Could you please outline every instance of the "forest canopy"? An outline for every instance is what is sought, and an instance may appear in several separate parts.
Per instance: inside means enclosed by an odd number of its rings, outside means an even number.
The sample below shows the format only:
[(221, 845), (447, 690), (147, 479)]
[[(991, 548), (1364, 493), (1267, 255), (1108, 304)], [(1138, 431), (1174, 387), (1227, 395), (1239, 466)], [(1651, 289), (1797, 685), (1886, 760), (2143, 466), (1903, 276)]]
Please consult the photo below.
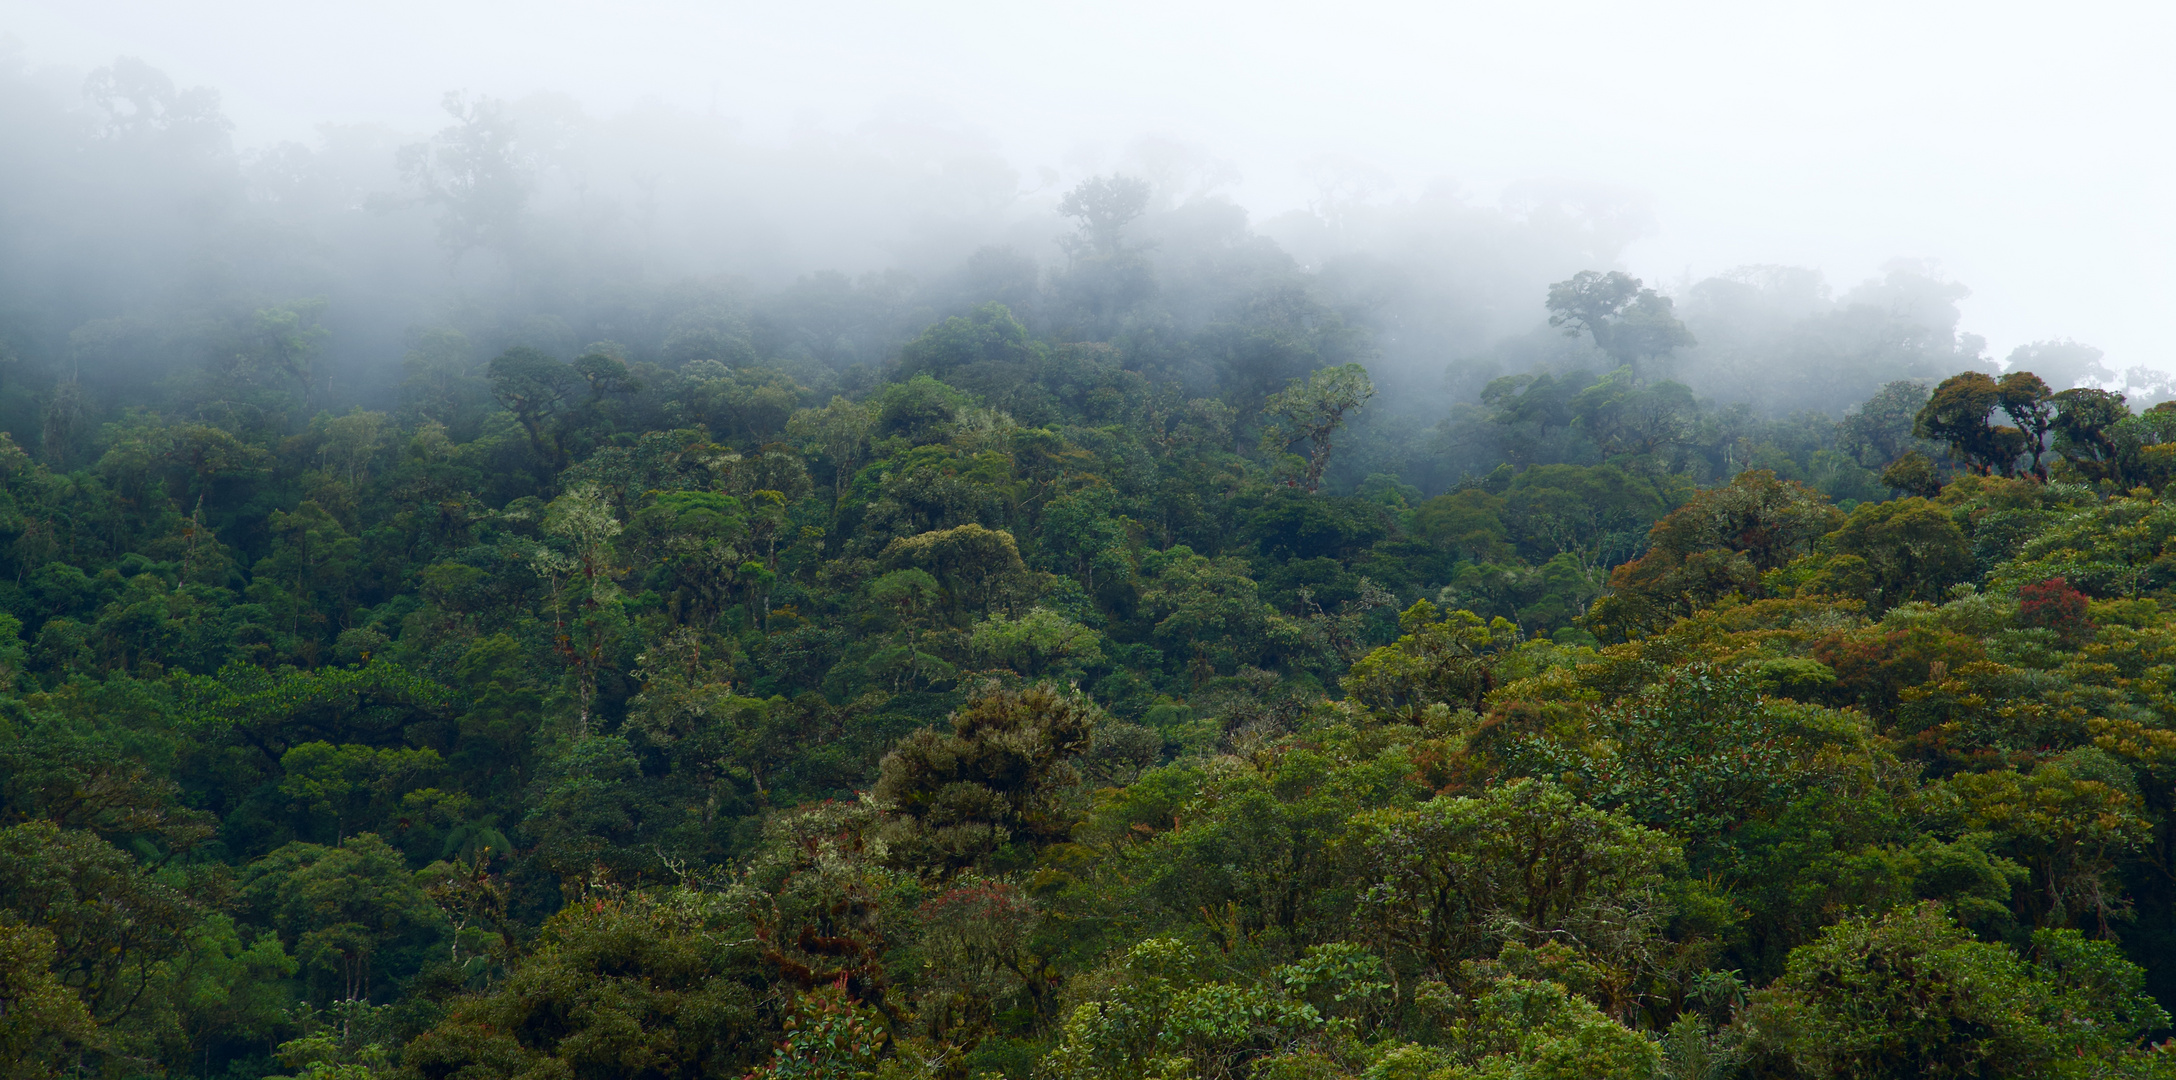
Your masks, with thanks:
[[(22, 166), (0, 172), (0, 1077), (886, 1079), (2175, 1076), (2176, 894), (2168, 870), (2176, 786), (2176, 409), (2165, 377), (2062, 339), (1996, 359), (1959, 324), (1964, 287), (1915, 262), (1835, 294), (1814, 271), (1761, 265), (1670, 288), (1616, 270), (1629, 211), (1591, 192), (1516, 213), (1440, 197), (1340, 206), (1258, 223), (1182, 168), (1086, 176), (1039, 204), (970, 154), (932, 182), (925, 158), (765, 151), (683, 116), (677, 150), (563, 102), (448, 97), (446, 127), (420, 140), (328, 127), (321, 144), (238, 153), (215, 95), (124, 59), (73, 88), (0, 71), (0, 121)], [(798, 197), (852, 176), (862, 184), (830, 223)]]

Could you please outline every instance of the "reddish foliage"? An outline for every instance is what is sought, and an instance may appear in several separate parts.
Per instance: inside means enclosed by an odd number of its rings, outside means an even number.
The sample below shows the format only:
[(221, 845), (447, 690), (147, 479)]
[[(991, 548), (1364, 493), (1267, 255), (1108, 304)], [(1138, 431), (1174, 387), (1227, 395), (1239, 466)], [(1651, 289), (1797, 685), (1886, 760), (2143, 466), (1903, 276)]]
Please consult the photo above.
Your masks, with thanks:
[(1000, 882), (979, 881), (966, 885), (958, 885), (923, 902), (917, 910), (918, 917), (925, 923), (960, 922), (1014, 922), (1034, 919), (1034, 906), (1014, 886)]
[(1838, 680), (1830, 692), (1838, 705), (1853, 705), (1886, 723), (1893, 719), (1904, 689), (1938, 678), (1942, 672), (1985, 657), (1983, 645), (1976, 638), (1923, 626), (1884, 633), (1873, 629), (1833, 634), (1815, 644), (1812, 656), (1836, 671)]
[(2085, 594), (2070, 587), (2065, 578), (2059, 576), (2039, 583), (2020, 586), (2016, 592), (2020, 606), (2019, 622), (2026, 627), (2040, 627), (2054, 630), (2065, 642), (2076, 643), (2090, 637), (2092, 626), (2088, 616), (2088, 599)]

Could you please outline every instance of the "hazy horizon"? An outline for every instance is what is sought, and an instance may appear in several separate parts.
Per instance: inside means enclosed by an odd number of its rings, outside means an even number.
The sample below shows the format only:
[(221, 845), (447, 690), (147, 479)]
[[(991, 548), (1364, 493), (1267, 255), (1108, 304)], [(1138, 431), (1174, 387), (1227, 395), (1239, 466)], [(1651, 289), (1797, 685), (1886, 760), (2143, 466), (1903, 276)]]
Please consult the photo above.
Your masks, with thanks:
[(392, 3), (332, 10), (239, 1), (169, 5), (99, 1), (0, 5), (20, 65), (60, 83), (126, 55), (220, 94), (241, 148), (318, 140), (317, 124), (380, 124), (409, 139), (442, 127), (446, 91), (513, 99), (561, 93), (594, 118), (661, 106), (681, 114), (719, 114), (755, 144), (898, 138), (943, 141), (1010, 164), (1019, 191), (1044, 202), (1087, 174), (1140, 167), (1142, 139), (1189, 166), (1262, 223), (1317, 199), (1326, 183), (1361, 201), (1391, 202), (1445, 189), (1488, 207), (1534, 182), (1602, 191), (1648, 216), (1620, 265), (1667, 289), (1747, 263), (1815, 267), (1840, 294), (1897, 257), (1931, 261), (1971, 290), (1961, 326), (1986, 337), (1995, 360), (2024, 342), (2068, 337), (2106, 349), (2109, 367), (2166, 366), (2148, 322), (2172, 275), (2155, 251), (2176, 233), (2176, 217), (2151, 189), (2172, 152), (2141, 138), (2172, 79), (2146, 61), (2158, 33), (2121, 7), (2067, 8), (2061, 20), (1960, 5), (1830, 5), (1815, 11), (1676, 4), (1630, 9), (1575, 3), (1537, 12), (1473, 5), (1339, 7), (1125, 4), (1056, 12), (948, 3), (910, 12), (872, 4), (698, 7)]

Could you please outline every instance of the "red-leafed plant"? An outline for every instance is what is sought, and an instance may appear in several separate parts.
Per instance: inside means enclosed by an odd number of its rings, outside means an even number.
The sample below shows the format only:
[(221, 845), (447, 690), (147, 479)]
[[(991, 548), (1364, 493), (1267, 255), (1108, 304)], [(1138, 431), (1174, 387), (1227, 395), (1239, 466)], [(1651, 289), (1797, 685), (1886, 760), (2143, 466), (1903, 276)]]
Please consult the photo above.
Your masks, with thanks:
[(2088, 614), (2088, 599), (2085, 594), (2069, 586), (2065, 578), (2058, 576), (2039, 583), (2020, 586), (2017, 591), (2020, 607), (2019, 622), (2026, 627), (2042, 627), (2054, 630), (2065, 643), (2075, 645), (2089, 638), (2093, 629)]

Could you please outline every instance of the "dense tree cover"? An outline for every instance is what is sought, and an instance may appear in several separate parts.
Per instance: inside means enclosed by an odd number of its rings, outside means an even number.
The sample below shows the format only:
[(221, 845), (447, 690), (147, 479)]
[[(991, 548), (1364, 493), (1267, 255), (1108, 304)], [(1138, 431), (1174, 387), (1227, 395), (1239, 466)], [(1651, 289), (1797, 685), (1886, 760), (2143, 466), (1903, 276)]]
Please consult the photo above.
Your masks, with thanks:
[[(1955, 330), (1954, 290), (1907, 267), (1835, 305), (1781, 270), (1703, 282), (1681, 303), (1617, 271), (1582, 271), (1523, 298), (1533, 331), (1460, 368), (1472, 392), (1422, 427), (1400, 426), (1393, 310), (1352, 303), (1354, 266), (1311, 270), (1242, 226), (1187, 248), (1179, 207), (1142, 180), (1103, 176), (1067, 193), (1059, 265), (986, 249), (889, 332), (851, 311), (883, 284), (814, 278), (757, 298), (707, 283), (635, 284), (608, 305), (454, 312), (411, 330), (396, 399), (331, 383), (334, 305), (271, 299), (206, 331), (217, 303), (128, 316), (190, 342), (153, 386), (87, 379), (28, 334), (0, 383), (0, 1063), (5, 1075), (471, 1079), (502, 1077), (1715, 1077), (2168, 1075), (2176, 941), (2169, 813), (2176, 802), (2175, 557), (2176, 410), (2075, 383), (2101, 370), (2090, 348), (2042, 342), (1999, 373)], [(526, 244), (512, 113), (457, 99), (457, 126), (396, 159), (455, 256)], [(1774, 409), (1704, 378), (1726, 353), (1802, 359), (1818, 346), (1856, 357), (1857, 398)], [(220, 131), (210, 105), (125, 64), (103, 75), (117, 135), (196, 146)], [(62, 337), (97, 364), (123, 329), (93, 318)]]
[[(1341, 492), (1326, 467), (1370, 393), (1362, 364), (1323, 368), (1242, 409), (1156, 381), (1110, 353), (1036, 335), (995, 302), (932, 325), (861, 391), (824, 396), (762, 358), (663, 365), (605, 343), (570, 360), (514, 346), (473, 375), (464, 415), (423, 394), (404, 416), (352, 411), (268, 431), (132, 410), (103, 421), (97, 457), (71, 469), (6, 442), (0, 921), (8, 956), (5, 1042), (20, 1074), (382, 1076), (1475, 1076), (2159, 1074), (2176, 892), (2167, 887), (2166, 589), (2155, 411), (2133, 416), (2119, 394), (2053, 393), (2028, 373), (1897, 384), (1831, 428), (1824, 454), (1893, 453), (1925, 473), (1927, 492), (1842, 500), (1774, 471), (1624, 435), (1598, 463), (1512, 461), (1432, 497), (1387, 474)], [(1698, 400), (1627, 367), (1599, 380), (1540, 375), (1491, 390), (1499, 428), (1554, 421), (1591, 441), (1610, 415)]]

